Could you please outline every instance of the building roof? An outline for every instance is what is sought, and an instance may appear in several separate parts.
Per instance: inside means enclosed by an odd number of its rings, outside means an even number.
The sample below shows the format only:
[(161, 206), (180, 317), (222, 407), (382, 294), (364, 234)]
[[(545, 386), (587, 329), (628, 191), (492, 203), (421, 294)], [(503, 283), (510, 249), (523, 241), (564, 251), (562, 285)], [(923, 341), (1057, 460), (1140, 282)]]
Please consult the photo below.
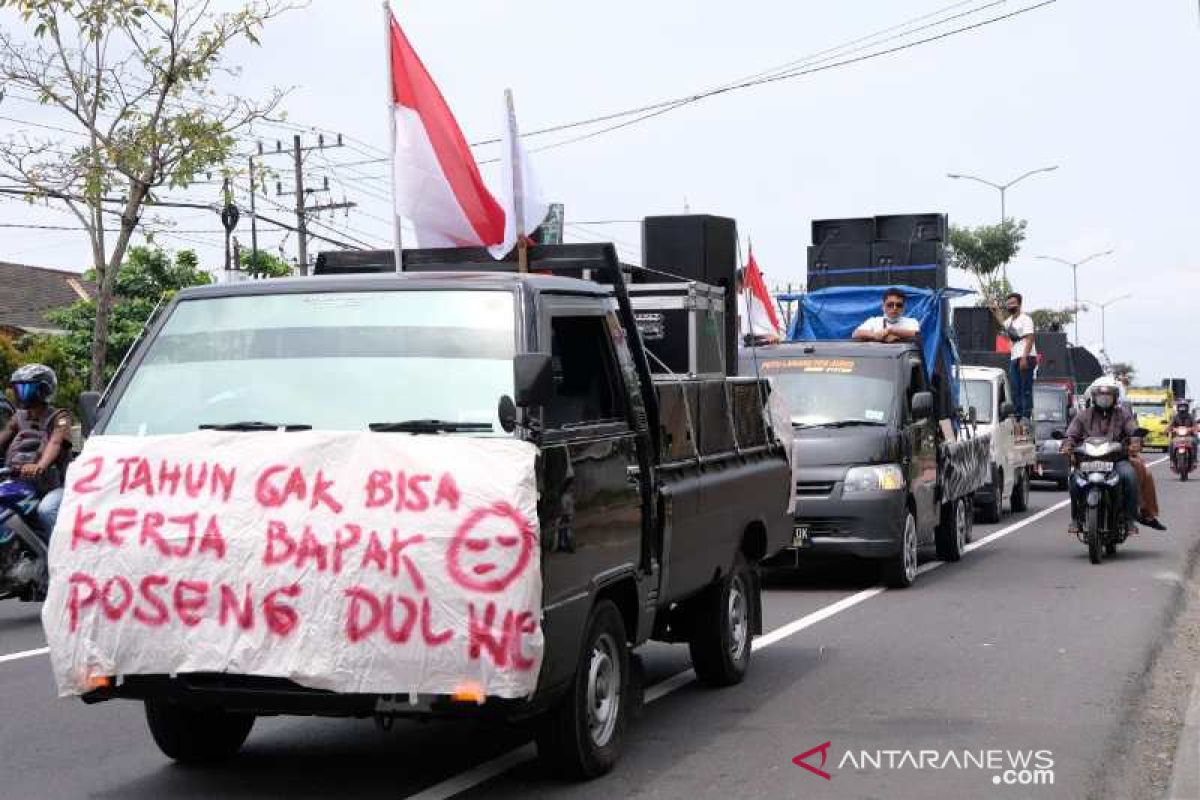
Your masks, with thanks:
[(90, 299), (94, 293), (94, 283), (84, 280), (81, 274), (64, 270), (18, 264), (0, 261), (0, 328), (17, 329), (28, 331), (52, 331), (58, 328), (46, 319), (46, 313), (51, 310), (69, 306), (82, 299)]

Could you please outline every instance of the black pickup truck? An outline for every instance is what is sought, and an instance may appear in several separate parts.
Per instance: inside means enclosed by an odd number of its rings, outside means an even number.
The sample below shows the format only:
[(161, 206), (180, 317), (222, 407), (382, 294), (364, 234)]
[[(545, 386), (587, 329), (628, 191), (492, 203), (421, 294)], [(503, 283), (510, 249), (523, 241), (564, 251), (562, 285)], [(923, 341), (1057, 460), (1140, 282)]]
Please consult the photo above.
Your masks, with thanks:
[(939, 387), (931, 385), (921, 350), (917, 345), (819, 341), (788, 343), (742, 351), (742, 371), (767, 377), (788, 404), (795, 432), (793, 463), (796, 499), (794, 542), (772, 562), (785, 567), (821, 557), (854, 557), (880, 564), (887, 584), (905, 588), (914, 582), (921, 550), (933, 550), (946, 560), (959, 560), (971, 535), (972, 493), (986, 482), (990, 441), (985, 437), (950, 440), (937, 416)]
[[(161, 749), (176, 760), (198, 762), (235, 754), (257, 715), (289, 714), (366, 717), (482, 715), (532, 724), (542, 756), (579, 778), (609, 770), (619, 755), (632, 701), (630, 649), (650, 639), (688, 643), (698, 678), (712, 685), (730, 685), (743, 679), (762, 620), (757, 565), (791, 542), (792, 522), (786, 513), (791, 469), (764, 411), (768, 383), (752, 378), (679, 379), (652, 374), (612, 245), (554, 245), (531, 248), (528, 275), (475, 249), (406, 252), (404, 273), (318, 277), (226, 284), (183, 290), (163, 309), (104, 398), (89, 393), (81, 405), (93, 435), (182, 433), (225, 412), (234, 420), (277, 419), (284, 408), (319, 429), (366, 429), (370, 418), (419, 418), (429, 423), (429, 435), (519, 437), (536, 445), (545, 654), (534, 695), (527, 698), (460, 701), (452, 696), (428, 696), (341, 694), (304, 687), (285, 679), (233, 674), (132, 675), (83, 695), (86, 702), (125, 698), (145, 701), (150, 728)], [(437, 420), (478, 419), (481, 408), (491, 419), (490, 430), (437, 429)], [(347, 327), (344, 314), (323, 313), (348, 302), (363, 306), (362, 319)], [(323, 365), (337, 358), (339, 383), (331, 387)], [(221, 321), (217, 332), (196, 320)]]

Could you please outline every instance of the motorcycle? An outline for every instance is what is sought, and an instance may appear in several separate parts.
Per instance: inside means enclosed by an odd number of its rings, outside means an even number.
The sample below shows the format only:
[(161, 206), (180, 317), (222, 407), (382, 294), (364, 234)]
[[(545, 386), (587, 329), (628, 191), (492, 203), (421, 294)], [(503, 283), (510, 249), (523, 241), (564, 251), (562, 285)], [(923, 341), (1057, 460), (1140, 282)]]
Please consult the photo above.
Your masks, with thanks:
[(1127, 520), (1124, 492), (1116, 465), (1127, 458), (1126, 445), (1103, 438), (1088, 438), (1074, 453), (1074, 467), (1071, 478), (1081, 490), (1085, 490), (1083, 525), (1078, 537), (1088, 548), (1089, 558), (1092, 564), (1100, 564), (1104, 557), (1116, 555), (1117, 546), (1127, 539)]
[(17, 477), (15, 471), (0, 467), (0, 599), (17, 598), (23, 601), (40, 601), (45, 599), (49, 579), (48, 566), (47, 536), (43, 536), (36, 512), (39, 498), (35, 485)]
[(1191, 472), (1195, 470), (1196, 464), (1195, 440), (1192, 429), (1186, 426), (1176, 426), (1173, 430), (1173, 436), (1170, 447), (1172, 470), (1179, 475), (1181, 481), (1187, 481)]

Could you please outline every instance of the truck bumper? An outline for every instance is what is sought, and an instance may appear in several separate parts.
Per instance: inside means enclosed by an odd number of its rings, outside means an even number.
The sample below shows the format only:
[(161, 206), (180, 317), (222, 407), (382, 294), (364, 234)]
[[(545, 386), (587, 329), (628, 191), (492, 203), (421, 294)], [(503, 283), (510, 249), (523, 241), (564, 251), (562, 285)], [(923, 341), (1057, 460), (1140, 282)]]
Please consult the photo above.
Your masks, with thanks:
[(1070, 471), (1067, 455), (1060, 453), (1039, 454), (1033, 477), (1038, 480), (1064, 482), (1068, 479)]
[(837, 498), (799, 499), (799, 512), (794, 519), (794, 526), (807, 526), (812, 544), (803, 548), (787, 547), (768, 562), (768, 566), (784, 567), (797, 565), (801, 562), (826, 558), (849, 557), (876, 559), (890, 557), (900, 551), (906, 508), (904, 491), (872, 492), (852, 499)]
[(127, 676), (120, 685), (95, 689), (80, 698), (88, 705), (114, 699), (167, 701), (198, 708), (217, 708), (234, 713), (247, 713), (261, 716), (284, 715), (338, 717), (472, 718), (516, 722), (535, 716), (547, 709), (562, 692), (538, 691), (533, 700), (489, 698), (480, 703), (470, 699), (458, 700), (446, 695), (411, 695), (345, 694), (304, 687), (286, 679), (224, 674), (193, 673), (174, 676), (160, 675)]

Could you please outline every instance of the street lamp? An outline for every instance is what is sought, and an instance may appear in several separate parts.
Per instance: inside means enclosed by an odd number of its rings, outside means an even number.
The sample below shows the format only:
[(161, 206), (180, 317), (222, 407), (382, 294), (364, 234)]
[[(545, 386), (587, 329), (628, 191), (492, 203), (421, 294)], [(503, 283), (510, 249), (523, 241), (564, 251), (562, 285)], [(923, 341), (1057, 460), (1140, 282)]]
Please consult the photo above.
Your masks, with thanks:
[[(1036, 174), (1052, 172), (1058, 169), (1058, 164), (1031, 170), (1005, 183), (996, 183), (977, 176), (964, 174), (952, 173), (947, 174), (947, 178), (972, 180), (991, 187), (999, 191), (1000, 196), (1001, 226), (1006, 222), (1006, 193), (1007, 189)], [(1007, 261), (1004, 265), (1003, 277), (1007, 282)]]
[[(1101, 311), (1102, 337), (1102, 349), (1107, 355), (1106, 332), (1106, 311), (1107, 307), (1122, 300), (1128, 299), (1133, 296), (1130, 292), (1110, 299), (1104, 303), (1089, 301), (1084, 301), (1091, 305), (1099, 307)], [(1078, 313), (1078, 309), (1076, 309), (1076, 316)]]
[(1073, 278), (1073, 305), (1076, 311), (1074, 324), (1075, 332), (1075, 344), (1079, 345), (1078, 316), (1079, 299), (1078, 290), (1077, 272), (1079, 267), (1097, 258), (1111, 254), (1114, 250), (1110, 249), (1105, 251), (1094, 253), (1081, 260), (1072, 262), (1068, 260), (1053, 256), (1037, 255), (1035, 258), (1057, 262), (1071, 267)]

